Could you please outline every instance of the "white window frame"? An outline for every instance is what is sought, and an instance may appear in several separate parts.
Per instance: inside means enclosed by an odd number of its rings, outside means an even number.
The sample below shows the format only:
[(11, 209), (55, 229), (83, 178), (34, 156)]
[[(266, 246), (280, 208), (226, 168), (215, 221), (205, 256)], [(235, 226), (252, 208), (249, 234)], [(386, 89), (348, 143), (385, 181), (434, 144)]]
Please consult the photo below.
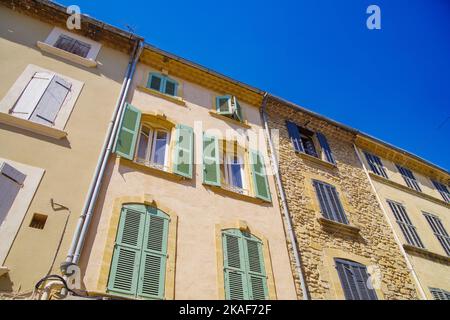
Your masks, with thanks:
[[(168, 164), (170, 141), (170, 131), (166, 129), (159, 128), (153, 127), (151, 125), (144, 123), (140, 124), (140, 128), (135, 158), (137, 162), (142, 163), (142, 160), (146, 166), (153, 167), (165, 171), (169, 171)], [(156, 164), (154, 160), (155, 154), (156, 139), (159, 132), (163, 132), (166, 133), (166, 143), (165, 148), (164, 163), (161, 169), (160, 164)], [(139, 149), (142, 131), (143, 127), (149, 128), (149, 134), (147, 148), (146, 152), (145, 159), (140, 159), (137, 156)]]
[[(245, 164), (243, 155), (229, 152), (225, 152), (224, 160), (224, 165), (225, 181), (228, 187), (239, 193), (248, 194), (247, 183), (245, 172)], [(232, 175), (233, 175), (231, 167), (232, 167), (232, 164), (240, 164), (240, 173), (241, 175), (242, 187), (232, 185)], [(237, 158), (237, 162), (234, 161), (235, 156)]]

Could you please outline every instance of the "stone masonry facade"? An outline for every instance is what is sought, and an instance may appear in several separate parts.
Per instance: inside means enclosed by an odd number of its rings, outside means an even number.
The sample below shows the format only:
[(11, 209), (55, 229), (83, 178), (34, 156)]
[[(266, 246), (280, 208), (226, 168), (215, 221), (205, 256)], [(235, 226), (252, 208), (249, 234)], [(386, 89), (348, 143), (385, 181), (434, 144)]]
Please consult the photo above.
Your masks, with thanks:
[[(334, 258), (343, 258), (360, 257), (370, 265), (378, 268), (381, 281), (377, 295), (378, 299), (418, 299), (416, 288), (407, 265), (370, 185), (369, 181), (358, 159), (353, 146), (354, 134), (329, 122), (284, 104), (269, 96), (266, 107), (269, 130), (279, 129), (278, 159), (281, 178), (299, 249), (307, 288), (311, 299), (339, 299), (344, 298), (335, 293), (339, 284), (334, 264), (329, 262)], [(340, 197), (351, 225), (360, 229), (357, 234), (346, 232), (335, 226), (331, 229), (319, 222), (320, 214), (315, 193), (311, 182), (312, 178), (323, 180), (337, 187)], [(337, 163), (334, 167), (320, 160), (311, 159), (294, 151), (285, 123), (287, 119), (314, 132), (321, 131), (326, 137)], [(295, 268), (291, 244), (288, 240), (293, 273), (295, 278), (298, 297), (303, 298)]]

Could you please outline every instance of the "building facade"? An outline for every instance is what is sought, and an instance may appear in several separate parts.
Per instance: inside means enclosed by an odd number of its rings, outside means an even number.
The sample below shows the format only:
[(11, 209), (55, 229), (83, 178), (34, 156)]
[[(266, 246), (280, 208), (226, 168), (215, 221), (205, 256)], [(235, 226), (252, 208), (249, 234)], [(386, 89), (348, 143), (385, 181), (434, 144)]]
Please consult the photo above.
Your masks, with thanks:
[(450, 176), (448, 172), (421, 159), (396, 148), (359, 134), (356, 140), (359, 156), (361, 158), (370, 180), (400, 245), (413, 269), (417, 282), (423, 297), (427, 299), (439, 299), (446, 300), (450, 299), (450, 219), (450, 197), (449, 188)]
[[(354, 149), (355, 130), (343, 126), (276, 97), (268, 96), (264, 109), (269, 129), (279, 132), (279, 145), (274, 147), (274, 154), (278, 157), (279, 171), (288, 209), (292, 218), (293, 228), (301, 257), (301, 265), (305, 278), (307, 294), (312, 299), (418, 299), (417, 291), (406, 262), (390, 228)], [(300, 291), (300, 279), (296, 279), (298, 295), (304, 297), (305, 293)]]
[(46, 1), (0, 1), (0, 68), (2, 77), (0, 87), (0, 291), (19, 293), (31, 291), (39, 279), (50, 273), (59, 273), (59, 263), (65, 259), (89, 184), (96, 165), (130, 57), (134, 42), (131, 34), (123, 33), (83, 18), (80, 30), (68, 30), (66, 26), (67, 14), (64, 8)]

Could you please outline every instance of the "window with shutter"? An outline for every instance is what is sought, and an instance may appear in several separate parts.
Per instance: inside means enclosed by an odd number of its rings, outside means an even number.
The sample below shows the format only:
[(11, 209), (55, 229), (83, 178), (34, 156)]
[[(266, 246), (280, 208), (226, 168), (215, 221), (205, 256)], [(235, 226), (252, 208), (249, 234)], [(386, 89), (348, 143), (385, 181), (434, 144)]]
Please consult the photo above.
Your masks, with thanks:
[(265, 165), (264, 158), (258, 151), (250, 150), (250, 157), (252, 168), (252, 173), (253, 183), (255, 194), (257, 198), (270, 202), (271, 198), (268, 181), (265, 169)]
[(194, 136), (192, 128), (187, 126), (181, 125), (177, 125), (176, 130), (175, 139), (175, 147), (173, 153), (173, 172), (184, 177), (192, 179), (193, 173)]
[(155, 73), (150, 73), (149, 76), (147, 86), (149, 88), (171, 96), (177, 96), (178, 86), (178, 82), (174, 80), (163, 74)]
[(266, 276), (262, 248), (262, 244), (260, 240), (252, 235), (241, 231), (237, 229), (230, 229), (222, 231), (222, 240), (224, 259), (224, 275), (226, 299), (231, 300), (263, 300), (268, 299), (267, 277)]
[(434, 185), (441, 195), (445, 202), (450, 203), (450, 193), (446, 185), (445, 185), (434, 180), (432, 180), (433, 185)]
[(203, 134), (203, 183), (210, 185), (217, 186), (221, 186), (220, 163), (220, 154), (219, 145), (217, 137), (206, 135), (208, 134)]
[(333, 164), (336, 164), (333, 154), (326, 138), (322, 133), (318, 132), (316, 132), (316, 135), (318, 139), (324, 156), (326, 161)]
[(313, 186), (314, 186), (319, 203), (322, 215), (327, 219), (335, 221), (341, 223), (348, 224), (348, 221), (337, 191), (335, 187), (331, 185), (321, 181), (313, 180)]
[(6, 218), (18, 194), (20, 189), (25, 181), (26, 175), (21, 172), (12, 166), (5, 162), (1, 162), (0, 165), (0, 226)]
[(294, 148), (295, 151), (300, 152), (304, 152), (304, 150), (300, 135), (299, 127), (294, 123), (290, 121), (286, 121), (286, 125), (290, 139), (293, 144)]
[(423, 212), (423, 213), (433, 232), (442, 246), (448, 256), (450, 256), (450, 237), (447, 232), (443, 225), (442, 221), (436, 216), (429, 213)]
[(408, 169), (397, 164), (396, 166), (405, 181), (406, 185), (410, 188), (415, 190), (421, 192), (421, 189), (414, 175), (411, 170)]
[(167, 245), (169, 218), (166, 214), (156, 208), (138, 204), (131, 204), (123, 206), (120, 219), (112, 261), (108, 284), (108, 291), (129, 296), (153, 299), (162, 299), (164, 296), (164, 288), (167, 253)]
[(138, 136), (140, 125), (141, 114), (140, 110), (131, 105), (127, 103), (124, 112), (117, 136), (115, 144), (115, 151), (118, 155), (122, 156), (127, 159), (132, 160), (135, 152), (135, 148)]
[(91, 48), (91, 45), (79, 40), (74, 39), (66, 35), (60, 35), (58, 39), (54, 45), (55, 47), (71, 53), (75, 54), (84, 58), (86, 58)]
[(402, 204), (389, 200), (387, 202), (398, 224), (408, 243), (409, 244), (421, 248), (425, 248), (419, 236), (415, 227), (412, 223), (407, 213), (405, 208)]
[(450, 300), (450, 292), (447, 291), (442, 289), (436, 288), (430, 288), (430, 291), (435, 301), (436, 300)]
[(352, 261), (341, 259), (335, 258), (335, 265), (344, 293), (346, 300), (378, 300), (374, 289), (368, 284), (369, 277), (366, 266)]
[(388, 177), (384, 167), (382, 163), (380, 158), (378, 156), (371, 154), (367, 152), (364, 152), (366, 159), (370, 167), (372, 172), (387, 179), (388, 179)]
[(225, 96), (217, 96), (216, 99), (216, 111), (217, 113), (228, 117), (241, 122), (243, 121), (242, 110), (242, 108), (240, 104), (235, 96), (227, 95), (223, 95)]

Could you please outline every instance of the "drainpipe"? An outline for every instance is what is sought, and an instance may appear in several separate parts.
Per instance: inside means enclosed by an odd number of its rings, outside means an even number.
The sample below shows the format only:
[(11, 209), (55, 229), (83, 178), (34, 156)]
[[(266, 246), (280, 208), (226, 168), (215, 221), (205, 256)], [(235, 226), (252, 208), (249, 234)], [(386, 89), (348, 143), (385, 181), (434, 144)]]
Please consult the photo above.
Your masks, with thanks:
[(124, 108), (124, 103), (126, 99), (131, 81), (133, 77), (137, 63), (143, 48), (143, 41), (136, 38), (136, 44), (134, 48), (133, 53), (127, 68), (126, 73), (111, 121), (110, 121), (104, 143), (102, 148), (102, 152), (100, 156), (91, 182), (81, 215), (78, 221), (71, 245), (66, 258), (66, 263), (72, 263), (77, 264), (79, 260), (80, 255), (84, 242), (91, 219), (99, 191), (103, 176), (117, 131)]
[(266, 106), (268, 94), (267, 91), (264, 95), (261, 110), (261, 116), (264, 124), (264, 128), (269, 145), (271, 156), (273, 170), (275, 174), (277, 187), (280, 195), (280, 201), (282, 205), (282, 209), (283, 213), (286, 223), (287, 231), (292, 247), (294, 255), (295, 263), (295, 268), (299, 278), (301, 287), (303, 300), (308, 300), (310, 299), (302, 269), (301, 259), (295, 234), (293, 230), (291, 216), (288, 208), (285, 194), (281, 179), (278, 171), (279, 167), (277, 159), (275, 155), (273, 142), (269, 131), (266, 110)]
[(360, 156), (358, 149), (354, 143), (353, 145), (354, 149), (358, 159), (363, 168), (368, 180), (375, 195), (387, 222), (389, 226), (393, 232), (395, 240), (399, 246), (400, 250), (406, 261), (407, 267), (410, 271), (417, 286), (420, 294), (423, 300), (428, 300), (418, 277), (405, 250), (404, 249), (402, 243), (395, 230), (392, 224), (388, 214), (385, 209), (379, 196), (373, 183), (369, 173), (365, 165)]

